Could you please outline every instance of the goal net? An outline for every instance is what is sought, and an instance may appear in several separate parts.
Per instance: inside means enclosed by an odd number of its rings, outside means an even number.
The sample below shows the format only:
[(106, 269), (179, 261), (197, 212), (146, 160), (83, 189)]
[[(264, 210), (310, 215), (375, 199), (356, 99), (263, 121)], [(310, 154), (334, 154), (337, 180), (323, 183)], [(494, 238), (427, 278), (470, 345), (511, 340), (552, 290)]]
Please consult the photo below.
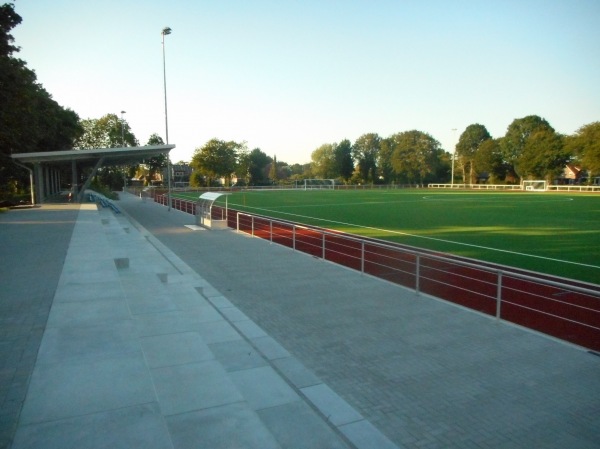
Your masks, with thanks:
[(542, 180), (525, 180), (527, 181), (523, 181), (523, 190), (530, 191), (546, 191), (547, 189), (547, 185), (546, 181)]
[(296, 181), (296, 187), (301, 188), (305, 190), (320, 189), (334, 189), (335, 185), (335, 179), (305, 179), (303, 180)]

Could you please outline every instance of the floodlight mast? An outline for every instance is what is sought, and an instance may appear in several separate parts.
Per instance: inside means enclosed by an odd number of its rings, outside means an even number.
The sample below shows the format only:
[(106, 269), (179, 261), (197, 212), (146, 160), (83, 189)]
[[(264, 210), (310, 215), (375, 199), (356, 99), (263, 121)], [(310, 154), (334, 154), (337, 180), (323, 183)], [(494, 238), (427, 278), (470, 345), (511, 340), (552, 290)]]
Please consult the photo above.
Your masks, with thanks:
[[(164, 96), (165, 120), (165, 125), (166, 143), (169, 144), (168, 125), (167, 102), (166, 74), (165, 42), (165, 35), (169, 35), (172, 31), (170, 27), (164, 27), (161, 33), (162, 37), (163, 63)], [(168, 189), (167, 193), (168, 207), (168, 211), (172, 210), (171, 209), (171, 165), (169, 152), (167, 150), (167, 181)]]

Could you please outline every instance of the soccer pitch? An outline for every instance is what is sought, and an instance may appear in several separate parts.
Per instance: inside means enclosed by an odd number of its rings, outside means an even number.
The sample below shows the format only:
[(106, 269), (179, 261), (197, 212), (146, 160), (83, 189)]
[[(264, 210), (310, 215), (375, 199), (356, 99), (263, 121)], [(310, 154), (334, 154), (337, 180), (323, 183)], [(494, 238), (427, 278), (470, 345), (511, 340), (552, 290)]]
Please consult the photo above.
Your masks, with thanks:
[[(590, 194), (524, 192), (448, 191), (421, 189), (384, 189), (378, 190), (297, 190), (249, 191), (236, 192), (228, 197), (228, 206), (233, 209), (399, 243), (413, 246), (594, 283), (600, 283), (600, 195)], [(186, 197), (198, 199), (198, 192)], [(216, 203), (224, 206), (224, 199)]]

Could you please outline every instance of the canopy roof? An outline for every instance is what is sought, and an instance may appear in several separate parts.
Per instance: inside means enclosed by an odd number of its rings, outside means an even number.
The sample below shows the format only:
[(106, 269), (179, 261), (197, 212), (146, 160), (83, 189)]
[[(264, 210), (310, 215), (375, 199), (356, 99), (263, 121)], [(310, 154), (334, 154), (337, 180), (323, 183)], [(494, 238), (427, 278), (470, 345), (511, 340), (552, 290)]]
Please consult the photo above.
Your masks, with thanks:
[[(146, 159), (170, 152), (176, 146), (172, 144), (165, 145), (153, 145), (138, 147), (109, 148), (74, 150), (55, 151), (11, 154), (12, 158), (21, 162), (33, 164), (33, 169), (29, 169), (34, 179), (32, 183), (32, 191), (35, 187), (37, 202), (42, 202), (48, 197), (60, 191), (60, 179), (59, 170), (66, 165), (71, 165), (71, 188), (78, 202), (82, 201), (83, 195), (100, 167), (109, 165), (123, 166), (140, 164)], [(171, 169), (169, 164), (167, 177), (168, 181), (169, 201), (170, 203), (170, 177)], [(87, 178), (82, 185), (78, 173), (86, 173)]]
[(138, 147), (109, 148), (56, 151), (12, 154), (12, 158), (16, 159), (24, 163), (34, 163), (57, 164), (73, 161), (86, 164), (93, 165), (100, 159), (103, 158), (103, 165), (131, 165), (140, 163), (145, 159), (169, 152), (176, 145), (171, 144), (167, 145), (154, 145)]

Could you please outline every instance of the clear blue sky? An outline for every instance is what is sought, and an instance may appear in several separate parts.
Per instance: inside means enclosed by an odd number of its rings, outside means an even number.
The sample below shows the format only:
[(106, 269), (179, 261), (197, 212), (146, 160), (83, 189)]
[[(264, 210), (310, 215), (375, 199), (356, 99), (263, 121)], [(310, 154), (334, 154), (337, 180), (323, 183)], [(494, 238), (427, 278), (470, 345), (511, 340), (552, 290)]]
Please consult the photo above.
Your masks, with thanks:
[(582, 125), (600, 120), (600, 1), (596, 0), (262, 0), (163, 1), (153, 0), (17, 0), (14, 7), (24, 20), (13, 32), (21, 57), (37, 72), (38, 79), (61, 105), (73, 109), (83, 120), (126, 110), (125, 118), (142, 145), (153, 132), (165, 137), (161, 31), (167, 25), (174, 31), (165, 39), (170, 143), (178, 145), (171, 155), (174, 161), (189, 160), (196, 149), (214, 137), (225, 140), (247, 141), (249, 149), (257, 148), (288, 163), (309, 163), (312, 152), (321, 145), (374, 132), (383, 137), (413, 128), (429, 133), (451, 152), (461, 132), (472, 123), (484, 124), (494, 137), (502, 136), (513, 119), (535, 114), (546, 118), (559, 133), (571, 134)]

